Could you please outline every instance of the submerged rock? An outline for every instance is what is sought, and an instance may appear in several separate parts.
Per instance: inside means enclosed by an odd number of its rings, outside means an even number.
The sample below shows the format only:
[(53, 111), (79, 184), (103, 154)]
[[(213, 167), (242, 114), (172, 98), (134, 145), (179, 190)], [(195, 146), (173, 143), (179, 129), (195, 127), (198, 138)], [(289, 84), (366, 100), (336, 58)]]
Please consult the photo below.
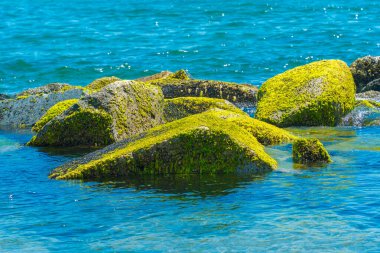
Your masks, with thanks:
[(315, 138), (305, 139), (302, 138), (297, 140), (293, 143), (293, 161), (297, 163), (307, 164), (320, 163), (327, 163), (331, 162), (331, 160), (330, 156), (327, 151), (319, 140)]
[(51, 173), (50, 178), (59, 179), (79, 179), (96, 180), (115, 179), (120, 180), (137, 175), (196, 174), (245, 174), (270, 171), (276, 168), (277, 164), (264, 150), (263, 146), (250, 134), (236, 124), (222, 119), (211, 112), (197, 114), (162, 125), (156, 127), (142, 134), (131, 139), (122, 141), (73, 161), (56, 169)]
[(258, 95), (258, 103), (255, 117), (259, 119), (281, 127), (294, 126), (334, 126), (340, 123), (342, 117), (353, 109), (355, 101), (355, 85), (349, 68), (344, 62), (337, 60), (326, 60), (312, 63), (289, 70), (270, 79), (265, 82), (260, 89)]
[(60, 101), (71, 99), (77, 99), (86, 94), (85, 93), (82, 88), (66, 85), (68, 84), (49, 84), (49, 85), (27, 90), (18, 94), (16, 99), (8, 99), (0, 101), (0, 125), (15, 127), (26, 127), (34, 125), (47, 111), (47, 110)]
[(380, 56), (366, 56), (356, 60), (351, 64), (350, 68), (355, 81), (356, 87), (357, 92), (362, 92), (367, 90), (371, 90), (375, 87), (379, 88), (379, 84), (373, 83), (370, 86), (369, 84), (373, 81), (380, 78)]
[(252, 85), (218, 81), (204, 80), (191, 79), (184, 70), (181, 70), (169, 75), (166, 75), (162, 78), (154, 78), (147, 82), (161, 87), (165, 98), (188, 97), (205, 97), (225, 99), (233, 103), (244, 103), (250, 105), (256, 105), (257, 99), (256, 100), (258, 88)]
[(164, 122), (163, 113), (163, 106), (164, 104), (162, 92), (158, 87), (142, 83), (131, 81), (119, 81), (108, 85), (99, 91), (88, 95), (82, 98), (67, 110), (60, 115), (55, 117), (46, 124), (28, 144), (38, 146), (69, 146), (84, 145), (89, 146), (106, 145), (140, 133), (152, 127)]
[(117, 81), (120, 81), (121, 79), (117, 77), (113, 76), (109, 77), (103, 77), (95, 80), (86, 86), (86, 88), (94, 91), (98, 91), (105, 87), (106, 86), (113, 83)]
[(378, 102), (371, 100), (357, 100), (355, 106), (354, 110), (353, 110), (342, 119), (342, 121), (341, 125), (346, 126), (362, 126), (379, 125), (380, 115), (380, 102)]
[(228, 101), (222, 99), (199, 97), (178, 97), (180, 98), (169, 99), (165, 99), (165, 110), (164, 108), (166, 122), (168, 122), (189, 116), (195, 114), (199, 113), (204, 112), (210, 109), (217, 108), (231, 111), (240, 114), (246, 114), (242, 110), (238, 108)]

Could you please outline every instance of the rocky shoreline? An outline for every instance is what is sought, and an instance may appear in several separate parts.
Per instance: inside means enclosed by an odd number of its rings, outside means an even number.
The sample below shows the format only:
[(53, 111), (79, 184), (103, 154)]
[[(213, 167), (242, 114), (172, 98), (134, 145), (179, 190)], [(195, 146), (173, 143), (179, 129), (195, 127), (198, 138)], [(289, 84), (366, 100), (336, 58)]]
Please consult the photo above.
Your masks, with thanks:
[[(106, 77), (95, 80), (85, 87), (56, 83), (24, 91), (14, 96), (0, 94), (0, 126), (21, 128), (30, 127), (37, 133), (27, 144), (31, 146), (99, 146), (104, 148), (74, 160), (55, 169), (49, 177), (56, 179), (111, 180), (122, 180), (133, 176), (181, 174), (248, 174), (265, 172), (277, 169), (277, 162), (265, 152), (264, 146), (293, 143), (293, 162), (311, 165), (331, 162), (333, 158), (317, 139), (306, 139), (295, 136), (281, 127), (300, 126), (367, 126), (380, 125), (380, 57), (366, 56), (355, 61), (350, 66), (339, 60), (323, 60), (297, 67), (268, 79), (258, 90), (257, 86), (219, 81), (193, 79), (184, 69), (174, 72), (164, 71), (154, 75), (133, 80), (122, 80), (116, 77)], [(242, 105), (257, 109), (254, 119), (240, 109)]]

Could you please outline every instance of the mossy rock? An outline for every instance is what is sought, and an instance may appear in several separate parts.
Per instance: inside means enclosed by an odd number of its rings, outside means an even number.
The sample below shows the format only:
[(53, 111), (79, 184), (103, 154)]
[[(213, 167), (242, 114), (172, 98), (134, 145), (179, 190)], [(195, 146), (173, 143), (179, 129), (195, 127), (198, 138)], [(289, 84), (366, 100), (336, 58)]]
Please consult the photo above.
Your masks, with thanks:
[(165, 98), (190, 97), (204, 97), (225, 99), (235, 104), (243, 104), (249, 106), (256, 105), (258, 88), (256, 86), (245, 84), (240, 84), (229, 82), (206, 80), (191, 79), (188, 73), (183, 70), (181, 70), (161, 78), (154, 78), (146, 82), (161, 87)]
[(30, 145), (41, 146), (74, 146), (79, 145), (92, 146), (107, 145), (115, 141), (119, 141), (163, 123), (164, 119), (163, 113), (164, 101), (162, 93), (158, 87), (143, 83), (132, 81), (118, 81), (105, 87), (100, 91), (88, 95), (82, 98), (75, 104), (45, 125), (29, 143)]
[(217, 108), (231, 111), (240, 114), (246, 115), (242, 110), (238, 108), (228, 101), (222, 99), (199, 97), (182, 97), (178, 98), (170, 99), (165, 99), (165, 108), (164, 110), (165, 114), (165, 118), (168, 122), (189, 116), (195, 114), (199, 113), (204, 112), (210, 109)]
[(95, 80), (89, 84), (84, 88), (86, 88), (93, 91), (98, 91), (110, 84), (111, 84), (117, 81), (120, 81), (121, 79), (117, 77), (113, 76), (109, 77), (103, 77)]
[(306, 139), (302, 138), (297, 140), (293, 143), (293, 161), (297, 163), (308, 164), (327, 163), (331, 162), (331, 160), (330, 156), (327, 151), (324, 147), (322, 143), (316, 138), (312, 138)]
[(260, 120), (282, 127), (295, 126), (335, 126), (340, 123), (342, 117), (352, 110), (355, 104), (355, 85), (350, 70), (346, 64), (339, 60), (325, 60), (312, 63), (289, 70), (266, 81), (259, 90), (257, 110), (255, 117)]
[(119, 142), (55, 169), (51, 174), (49, 178), (62, 179), (73, 179), (102, 180), (113, 179), (120, 180), (138, 175), (196, 174), (246, 174), (270, 171), (277, 167), (277, 163), (264, 151), (264, 147), (248, 132), (235, 124), (222, 119), (211, 112), (197, 114), (156, 127), (132, 139)]
[(66, 100), (59, 102), (50, 108), (36, 123), (33, 127), (32, 130), (36, 132), (40, 131), (44, 125), (45, 125), (52, 119), (57, 116), (61, 114), (68, 109), (73, 105), (78, 102), (78, 99), (69, 99), (71, 100)]
[(167, 71), (163, 71), (159, 73), (157, 73), (149, 76), (141, 77), (134, 80), (137, 81), (146, 82), (155, 80), (160, 79), (166, 78), (172, 75), (173, 73), (174, 72)]
[(380, 79), (380, 56), (366, 56), (356, 60), (352, 63), (350, 67), (352, 74), (354, 78), (357, 89), (357, 92), (361, 92), (374, 89), (375, 87), (379, 88), (379, 82), (370, 84), (373, 80)]

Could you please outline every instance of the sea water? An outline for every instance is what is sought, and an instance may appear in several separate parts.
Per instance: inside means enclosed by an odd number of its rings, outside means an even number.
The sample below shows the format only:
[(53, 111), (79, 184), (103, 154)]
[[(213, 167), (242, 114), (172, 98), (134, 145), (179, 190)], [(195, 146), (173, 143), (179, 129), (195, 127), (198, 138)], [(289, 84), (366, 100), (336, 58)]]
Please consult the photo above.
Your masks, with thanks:
[[(0, 130), (0, 252), (290, 252), (380, 252), (380, 127), (361, 128), (308, 128), (290, 129), (298, 135), (315, 136), (321, 139), (332, 156), (334, 162), (324, 167), (303, 168), (292, 164), (290, 145), (268, 147), (267, 151), (279, 162), (279, 170), (268, 174), (246, 177), (211, 177), (165, 178), (103, 183), (49, 180), (47, 176), (52, 169), (91, 150), (34, 148), (23, 145), (33, 136), (29, 130)], [(380, 1), (296, 1), (151, 1), (121, 0), (109, 1), (69, 0), (63, 1), (29, 0), (9, 1), (0, 1), (0, 93), (16, 93), (27, 88), (40, 86), (52, 82), (64, 82), (76, 85), (86, 85), (96, 78), (113, 75), (127, 79), (131, 79), (165, 70), (187, 69), (194, 78), (224, 80), (259, 85), (268, 78), (293, 67), (322, 59), (342, 59), (349, 64), (357, 58), (368, 54), (380, 55)]]

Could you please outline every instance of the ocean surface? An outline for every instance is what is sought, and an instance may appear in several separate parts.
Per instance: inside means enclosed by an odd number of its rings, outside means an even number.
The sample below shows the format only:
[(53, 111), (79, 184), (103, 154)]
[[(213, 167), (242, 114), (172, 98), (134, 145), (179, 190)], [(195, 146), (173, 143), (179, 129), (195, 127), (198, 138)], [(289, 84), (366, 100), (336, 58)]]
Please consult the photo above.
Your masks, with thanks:
[[(310, 128), (292, 129), (296, 134), (320, 137), (335, 162), (321, 168), (302, 168), (291, 163), (291, 145), (268, 147), (267, 151), (279, 161), (279, 170), (268, 174), (248, 177), (143, 178), (126, 182), (95, 183), (74, 181), (54, 181), (47, 178), (48, 173), (57, 166), (90, 150), (33, 148), (23, 145), (33, 136), (29, 130), (0, 130), (0, 252), (273, 252), (380, 252), (380, 127), (360, 128)], [(111, 0), (107, 1), (81, 0), (52, 1), (42, 0), (2, 0), (0, 6), (0, 93), (12, 93), (53, 82), (64, 82), (76, 85), (85, 85), (98, 77), (114, 75), (126, 79), (131, 79), (165, 70), (187, 69), (194, 78), (215, 79), (260, 85), (268, 78), (295, 66), (322, 59), (341, 59), (349, 64), (357, 58), (367, 55), (380, 55), (380, 2), (367, 0), (267, 1), (163, 1)]]

